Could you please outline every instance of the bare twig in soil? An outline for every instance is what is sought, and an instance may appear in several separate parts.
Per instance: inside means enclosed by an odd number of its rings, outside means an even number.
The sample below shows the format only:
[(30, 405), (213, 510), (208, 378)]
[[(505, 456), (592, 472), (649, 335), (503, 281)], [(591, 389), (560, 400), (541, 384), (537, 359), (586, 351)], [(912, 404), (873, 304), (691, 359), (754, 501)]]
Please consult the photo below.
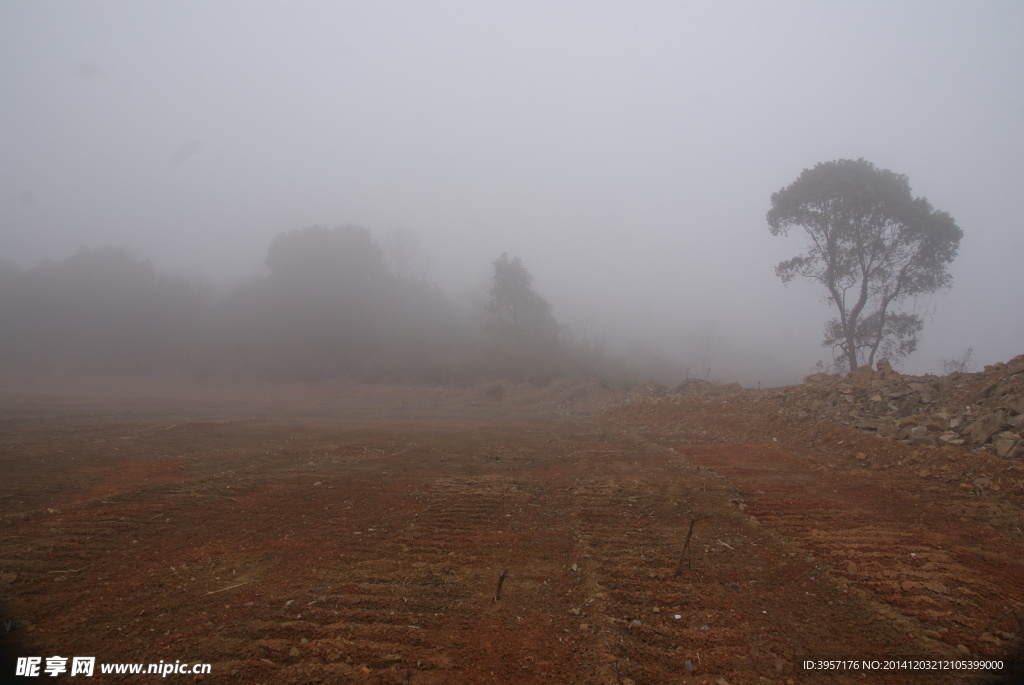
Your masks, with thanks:
[(505, 580), (510, 569), (505, 569), (500, 576), (498, 580), (494, 601), (499, 601), (500, 599), (502, 587)]
[(244, 585), (248, 584), (253, 581), (248, 581), (212, 591), (210, 591), (206, 594), (213, 594), (240, 587)]
[(71, 569), (61, 570), (49, 571), (49, 573), (53, 574), (74, 573), (78, 573), (84, 570), (89, 567), (84, 567), (81, 569)]
[(684, 559), (688, 559), (687, 555), (696, 522), (697, 522), (708, 517), (704, 515), (699, 515), (691, 519), (691, 520), (683, 549), (678, 561), (674, 574), (674, 577), (678, 577), (682, 572), (682, 567)]
[(612, 667), (611, 667), (616, 676), (616, 684), (619, 685), (622, 683), (621, 676), (619, 669), (619, 664), (618, 660), (613, 662)]
[(992, 627), (996, 625), (1004, 618), (1009, 615), (1012, 615), (1022, 630), (1024, 630), (1024, 623), (1018, 615), (1016, 611), (1011, 607), (1005, 612), (990, 622), (981, 633), (987, 633)]

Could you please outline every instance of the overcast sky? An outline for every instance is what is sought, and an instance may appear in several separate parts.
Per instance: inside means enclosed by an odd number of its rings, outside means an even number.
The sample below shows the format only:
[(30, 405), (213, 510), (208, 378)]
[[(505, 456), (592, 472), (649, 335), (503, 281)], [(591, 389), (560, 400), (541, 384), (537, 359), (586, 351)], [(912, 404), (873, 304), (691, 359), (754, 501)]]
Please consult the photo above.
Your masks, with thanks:
[(971, 345), (980, 365), (1024, 353), (1024, 239), (1020, 201), (1024, 137), (1024, 2), (600, 2), (53, 2), (0, 0), (0, 255), (28, 267), (45, 258), (64, 259), (84, 244), (130, 246), (162, 268), (230, 280), (259, 271), (272, 235), (313, 224), (362, 224), (378, 233), (401, 226), (417, 233), (432, 256), (434, 277), (454, 298), (483, 285), (491, 262), (504, 251), (521, 257), (562, 322), (595, 330), (617, 344), (640, 338), (711, 369), (718, 379), (771, 384), (796, 382), (831, 351), (819, 347), (824, 322), (832, 315), (812, 284), (782, 285), (773, 274), (776, 263), (801, 251), (799, 238), (772, 238), (764, 217), (773, 194), (817, 162), (860, 157), (909, 177), (914, 193), (951, 214), (964, 231), (953, 289), (919, 305), (928, 314), (920, 348), (901, 368), (925, 374)]

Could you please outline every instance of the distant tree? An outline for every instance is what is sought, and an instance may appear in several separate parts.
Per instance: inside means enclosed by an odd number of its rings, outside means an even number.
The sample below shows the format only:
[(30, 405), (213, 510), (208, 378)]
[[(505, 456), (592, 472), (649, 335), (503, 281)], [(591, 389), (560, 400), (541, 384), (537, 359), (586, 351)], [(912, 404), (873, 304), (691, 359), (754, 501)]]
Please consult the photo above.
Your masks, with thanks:
[(393, 276), (401, 280), (426, 281), (430, 271), (430, 259), (419, 238), (415, 233), (403, 227), (397, 227), (387, 232), (384, 236), (382, 242), (385, 263)]
[(539, 341), (553, 341), (558, 332), (558, 325), (551, 312), (551, 305), (532, 289), (532, 278), (519, 257), (511, 258), (505, 253), (493, 263), (494, 271), (487, 310), (489, 315), (489, 329), (499, 337), (519, 345), (528, 340)]
[(968, 347), (964, 350), (962, 350), (960, 356), (956, 358), (949, 358), (941, 360), (944, 371), (946, 375), (957, 373), (969, 373), (973, 364), (973, 347)]
[(923, 323), (919, 315), (899, 311), (900, 306), (918, 296), (949, 287), (953, 281), (947, 267), (956, 256), (963, 232), (948, 213), (933, 209), (925, 198), (912, 198), (908, 178), (860, 159), (820, 163), (812, 169), (805, 169), (795, 182), (772, 195), (767, 220), (773, 235), (787, 235), (792, 226), (803, 228), (807, 239), (806, 252), (778, 264), (775, 274), (787, 285), (795, 276), (823, 284), (826, 290), (825, 301), (835, 307), (839, 315), (826, 323), (824, 346), (832, 346), (853, 370), (863, 358), (870, 364), (879, 352), (895, 360), (914, 352)]
[(210, 307), (209, 299), (181, 278), (158, 273), (151, 261), (119, 247), (83, 248), (63, 261), (46, 261), (23, 272), (4, 286), (0, 295), (0, 330), (5, 331), (0, 342), (0, 365), (51, 371), (132, 372), (186, 371), (197, 360)]
[(418, 277), (426, 272), (416, 270), (417, 246), (412, 233), (401, 238), (401, 262), (389, 264), (388, 252), (366, 228), (354, 225), (336, 227), (313, 226), (276, 235), (268, 249), (266, 259), (269, 275), (235, 289), (224, 308), (223, 340), (230, 352), (231, 364), (238, 372), (273, 378), (325, 378), (342, 376), (363, 381), (432, 381), (451, 376), (448, 350), (458, 345), (461, 331), (453, 320), (453, 311), (439, 287)]
[(487, 305), (488, 320), (487, 329), (491, 336), (493, 347), (509, 366), (505, 371), (515, 380), (528, 377), (534, 380), (541, 380), (555, 371), (544, 371), (555, 363), (558, 350), (559, 325), (553, 316), (550, 304), (533, 290), (531, 276), (518, 257), (510, 258), (506, 253), (492, 263), (494, 269), (489, 301)]
[(334, 228), (315, 226), (284, 232), (274, 238), (267, 251), (266, 264), (271, 273), (267, 281), (257, 287), (247, 325), (256, 348), (250, 347), (250, 354), (263, 357), (257, 364), (268, 374), (292, 378), (316, 378), (352, 374), (379, 347), (383, 332), (383, 320), (391, 308), (391, 287), (393, 279), (387, 270), (381, 250), (368, 229), (353, 224)]
[(266, 264), (276, 278), (313, 287), (322, 287), (325, 282), (338, 283), (354, 286), (380, 281), (386, 275), (386, 266), (381, 248), (373, 239), (370, 231), (362, 226), (347, 225), (334, 228), (316, 226), (284, 232), (274, 238), (267, 252)]

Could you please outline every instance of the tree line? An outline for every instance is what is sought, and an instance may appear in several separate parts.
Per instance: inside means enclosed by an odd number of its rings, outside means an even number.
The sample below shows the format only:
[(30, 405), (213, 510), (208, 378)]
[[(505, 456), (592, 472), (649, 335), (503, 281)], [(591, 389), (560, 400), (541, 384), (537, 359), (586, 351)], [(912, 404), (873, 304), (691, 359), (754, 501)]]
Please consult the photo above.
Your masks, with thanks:
[[(414, 235), (396, 230), (380, 241), (365, 227), (348, 225), (331, 228), (316, 226), (280, 233), (266, 250), (266, 275), (233, 287), (226, 294), (158, 271), (150, 261), (118, 248), (84, 248), (64, 261), (47, 261), (27, 270), (0, 259), (0, 372), (190, 373), (197, 376), (284, 380), (344, 377), (367, 382), (463, 384), (498, 378), (540, 384), (559, 377), (578, 378), (597, 375), (623, 382), (663, 379), (682, 369), (663, 359), (624, 360), (589, 339), (572, 336), (555, 318), (549, 303), (533, 289), (532, 278), (520, 258), (503, 254), (492, 263), (492, 282), (481, 312), (454, 305), (428, 277), (422, 251)], [(850, 370), (884, 356), (895, 362), (914, 352), (925, 322), (916, 310), (917, 301), (952, 286), (951, 266), (964, 233), (949, 214), (933, 208), (926, 198), (912, 196), (908, 178), (859, 159), (819, 163), (772, 196), (767, 219), (772, 235), (785, 236), (795, 227), (803, 233), (805, 252), (776, 265), (776, 275), (787, 285), (796, 278), (818, 283), (836, 315), (825, 324), (823, 346), (832, 350), (835, 367)]]
[(267, 248), (265, 274), (224, 291), (158, 271), (151, 261), (119, 247), (83, 248), (63, 261), (46, 261), (28, 269), (0, 260), (0, 367), (4, 372), (174, 374), (203, 378), (246, 378), (272, 380), (309, 380), (340, 377), (366, 382), (464, 384), (496, 379), (542, 384), (558, 377), (580, 378), (595, 375), (620, 378), (627, 374), (625, 362), (591, 341), (575, 339), (554, 317), (550, 304), (533, 289), (531, 276), (519, 258), (502, 255), (494, 261), (486, 306), (480, 312), (453, 304), (436, 284), (427, 279), (420, 248), (410, 233), (392, 233), (380, 242), (364, 226), (314, 227), (280, 233)]

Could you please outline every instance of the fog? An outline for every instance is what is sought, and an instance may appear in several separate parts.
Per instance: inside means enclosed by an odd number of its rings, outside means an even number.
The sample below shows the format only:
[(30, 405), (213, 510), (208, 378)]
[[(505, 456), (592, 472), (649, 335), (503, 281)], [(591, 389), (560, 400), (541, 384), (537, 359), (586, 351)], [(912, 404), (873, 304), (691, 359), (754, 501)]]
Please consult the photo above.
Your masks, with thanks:
[(1024, 353), (1020, 161), (1024, 156), (1024, 8), (1017, 2), (532, 3), (6, 2), (0, 5), (0, 256), (27, 270), (45, 260), (67, 260), (81, 248), (126, 247), (161, 271), (223, 286), (268, 276), (267, 251), (276, 235), (311, 226), (364, 225), (379, 242), (398, 228), (416, 236), (429, 257), (427, 277), (454, 307), (486, 301), (493, 262), (504, 252), (520, 258), (560, 324), (617, 350), (653, 349), (693, 374), (752, 385), (794, 383), (833, 353), (820, 345), (824, 323), (833, 315), (816, 284), (779, 282), (774, 266), (801, 251), (801, 239), (772, 237), (765, 220), (771, 195), (818, 162), (857, 157), (908, 176), (914, 193), (952, 215), (964, 232), (951, 289), (916, 304), (926, 321), (918, 350), (898, 366), (909, 373), (940, 372), (941, 361), (972, 347), (976, 367)]

